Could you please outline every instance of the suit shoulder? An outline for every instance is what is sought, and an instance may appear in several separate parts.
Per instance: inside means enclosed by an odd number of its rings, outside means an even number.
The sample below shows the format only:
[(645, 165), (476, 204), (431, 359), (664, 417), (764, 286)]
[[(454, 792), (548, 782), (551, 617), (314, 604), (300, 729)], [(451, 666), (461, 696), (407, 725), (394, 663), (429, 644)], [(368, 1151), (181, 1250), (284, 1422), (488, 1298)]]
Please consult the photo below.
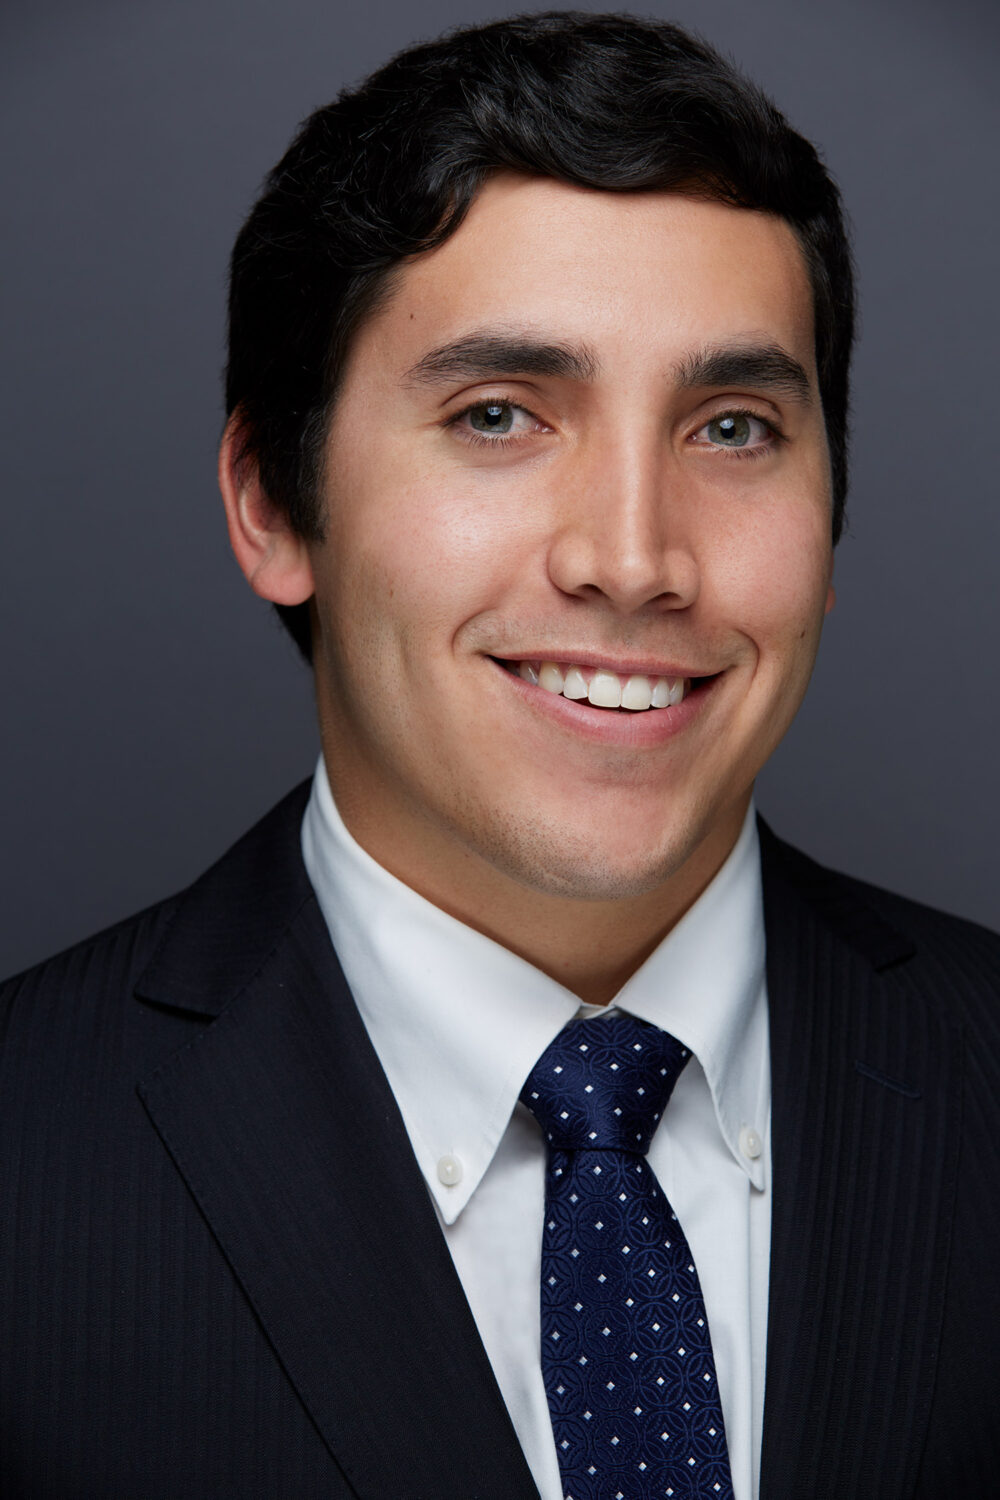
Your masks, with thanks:
[[(66, 1017), (76, 1013), (84, 1030), (95, 1028), (134, 995), (139, 982), (173, 947), (210, 970), (220, 990), (233, 990), (233, 976), (256, 967), (271, 942), (276, 916), (301, 901), (308, 887), (299, 852), (299, 826), (309, 790), (308, 781), (293, 790), (187, 888), (78, 943), (0, 984), (0, 1030), (9, 1045), (15, 1032), (22, 1040), (53, 1033), (53, 1024), (67, 1037)], [(182, 1001), (190, 998), (182, 986), (174, 991)]]
[(924, 947), (940, 945), (945, 952), (954, 949), (977, 955), (1000, 976), (1000, 934), (978, 923), (860, 880), (842, 877), (850, 883), (865, 901), (896, 926), (911, 934)]
[(129, 989), (164, 939), (183, 900), (183, 893), (167, 898), (84, 939), (0, 983), (0, 1015), (20, 1003), (32, 1001), (44, 995)]
[(984, 926), (824, 866), (779, 839), (764, 825), (761, 829), (761, 848), (766, 870), (796, 889), (831, 928), (868, 957), (878, 971), (898, 973), (899, 980), (939, 996), (942, 1004), (962, 1011), (973, 1024), (1000, 1025), (1000, 935)]
[(6, 1136), (0, 1174), (10, 1169), (9, 1152), (21, 1150), (18, 1141), (35, 1143), (23, 1148), (33, 1152), (43, 1138), (49, 1138), (52, 1149), (69, 1157), (97, 1127), (97, 1118), (134, 1122), (134, 1088), (152, 1065), (184, 1042), (188, 1033), (181, 1017), (136, 1002), (137, 981), (172, 929), (181, 898), (173, 897), (128, 918), (7, 980), (0, 988), (0, 1096), (4, 1097)]
[[(830, 963), (838, 947), (843, 958), (849, 949), (866, 964), (873, 987), (862, 993), (881, 997), (899, 1026), (935, 1024), (939, 1037), (961, 1035), (968, 1066), (965, 1077), (971, 1120), (993, 1119), (1000, 1085), (1000, 936), (984, 927), (866, 882), (828, 869), (783, 842), (762, 825), (761, 844), (769, 965), (773, 939), (777, 953), (823, 951)], [(812, 949), (815, 937), (825, 929), (838, 946)], [(862, 986), (868, 985), (863, 968), (855, 966), (852, 971)]]

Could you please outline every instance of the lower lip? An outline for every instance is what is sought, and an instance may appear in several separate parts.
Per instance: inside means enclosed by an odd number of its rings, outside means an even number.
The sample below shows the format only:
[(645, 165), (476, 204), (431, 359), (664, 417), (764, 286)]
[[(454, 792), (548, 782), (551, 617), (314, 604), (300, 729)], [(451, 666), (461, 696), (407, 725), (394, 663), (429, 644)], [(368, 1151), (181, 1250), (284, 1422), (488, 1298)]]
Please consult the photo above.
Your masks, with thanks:
[(640, 748), (654, 747), (668, 742), (690, 725), (701, 712), (721, 678), (722, 673), (700, 681), (679, 704), (667, 708), (636, 711), (594, 708), (587, 700), (571, 700), (532, 684), (494, 662), (496, 669), (524, 704), (537, 714), (591, 742), (619, 747)]

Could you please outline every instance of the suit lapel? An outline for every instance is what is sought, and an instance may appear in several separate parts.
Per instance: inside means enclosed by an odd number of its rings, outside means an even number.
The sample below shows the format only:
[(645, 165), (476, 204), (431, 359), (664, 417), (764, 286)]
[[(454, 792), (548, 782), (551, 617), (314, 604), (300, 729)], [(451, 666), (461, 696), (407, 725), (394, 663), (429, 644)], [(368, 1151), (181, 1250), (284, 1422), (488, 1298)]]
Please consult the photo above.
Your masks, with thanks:
[(914, 979), (913, 947), (875, 915), (851, 885), (784, 847), (762, 830), (772, 1065), (773, 1197), (769, 1316), (761, 1489), (762, 1500), (869, 1494), (892, 1500), (912, 1493), (936, 1364), (958, 1151), (961, 1065), (961, 1036)]
[[(502, 1402), (390, 1091), (344, 981), (301, 863), (297, 839), (307, 788), (301, 788), (188, 893), (164, 947), (139, 982), (141, 997), (204, 1016), (204, 1029), (139, 1088), (146, 1108), (247, 1295), (295, 1388), (359, 1500), (406, 1493), (408, 1500), (537, 1500), (537, 1494)], [(957, 1158), (961, 1047), (957, 1032), (910, 977), (911, 949), (842, 882), (788, 850), (762, 828), (772, 1064), (773, 1209), (761, 1500), (869, 1493), (896, 1500), (911, 1493), (935, 1370)]]
[(160, 1004), (183, 1005), (215, 1019), (139, 1088), (148, 1112), (253, 1306), (281, 1362), (349, 1483), (362, 1500), (405, 1494), (413, 1500), (538, 1500), (391, 1094), (340, 970), (297, 852), (303, 795), (300, 791), (193, 889), (164, 951), (142, 978), (141, 995)]

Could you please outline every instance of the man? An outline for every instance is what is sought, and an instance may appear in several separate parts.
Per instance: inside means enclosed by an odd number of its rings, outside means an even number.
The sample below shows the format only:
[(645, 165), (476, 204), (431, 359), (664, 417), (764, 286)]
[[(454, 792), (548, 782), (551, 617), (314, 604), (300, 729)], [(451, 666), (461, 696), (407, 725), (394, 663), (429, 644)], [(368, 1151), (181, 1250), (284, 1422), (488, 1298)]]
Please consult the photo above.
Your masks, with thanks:
[(289, 797), (190, 890), (9, 984), (4, 993), (3, 1479), (10, 1496), (585, 1497), (687, 1495), (924, 1497), (997, 1491), (998, 939), (818, 868), (754, 822), (752, 783), (802, 701), (827, 610), (844, 498), (852, 275), (836, 192), (810, 146), (716, 55), (671, 26), (568, 12), (502, 22), (412, 50), (305, 123), (240, 235), (233, 258), (228, 408), (219, 472), (235, 556), (256, 592), (276, 605), (314, 666), (323, 752), (314, 782)]

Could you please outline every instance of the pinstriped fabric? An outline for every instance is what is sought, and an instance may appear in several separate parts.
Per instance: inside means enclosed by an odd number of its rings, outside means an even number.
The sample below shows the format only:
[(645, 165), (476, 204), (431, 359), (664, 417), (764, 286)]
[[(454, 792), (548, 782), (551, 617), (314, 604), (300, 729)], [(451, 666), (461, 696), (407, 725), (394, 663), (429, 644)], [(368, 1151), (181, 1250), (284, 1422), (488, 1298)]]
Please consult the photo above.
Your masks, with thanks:
[(195, 1044), (145, 1078), (140, 1091), (150, 1117), (204, 1215), (304, 1405), (350, 1486), (364, 1500), (400, 1495), (426, 1500), (452, 1495), (470, 1500), (537, 1500), (536, 1493), (383, 1072), (335, 961), (320, 908), (312, 899), (295, 915), (280, 949)]
[[(305, 788), (284, 803), (190, 892), (0, 988), (0, 1492), (6, 1500), (97, 1500), (136, 1494), (147, 1500), (272, 1500), (276, 1494), (328, 1500), (527, 1500), (533, 1493), (393, 1105), (315, 914), (297, 847)], [(1000, 938), (822, 870), (762, 835), (772, 1036), (774, 1209), (762, 1500), (925, 1499), (996, 1492), (1000, 1462), (1000, 1223)], [(387, 1261), (371, 1256), (379, 1231), (373, 1170), (406, 1220)], [(383, 1396), (401, 1359), (413, 1373), (405, 1406)], [(331, 1392), (333, 1370), (340, 1387), (313, 1421), (299, 1389)], [(135, 1092), (143, 1077), (171, 1158)], [(428, 1303), (417, 1307), (402, 1292), (409, 1269)], [(240, 1268), (264, 1312), (252, 1308), (234, 1266)], [(218, 1229), (204, 1218), (195, 1193), (210, 1201)], [(335, 1250), (335, 1273), (323, 1278), (325, 1246)], [(417, 1463), (422, 1480), (408, 1489), (402, 1477)]]
[[(6, 1214), (0, 1246), (0, 1491), (4, 1500), (178, 1500), (319, 1500), (538, 1500), (387, 1086), (343, 979), (302, 866), (298, 834), (308, 788), (301, 788), (181, 899), (105, 934), (0, 989), (0, 1198)], [(388, 1228), (373, 1176), (398, 1211)]]
[[(920, 909), (921, 964), (911, 975), (902, 970), (897, 977), (909, 999), (914, 988), (930, 986), (940, 1007), (962, 1031), (964, 1072), (959, 1164), (954, 1197), (954, 1221), (946, 1293), (941, 1311), (941, 1351), (918, 1468), (918, 1492), (921, 1496), (991, 1494), (1000, 1489), (1000, 1435), (995, 1414), (1000, 1411), (1000, 1357), (996, 1356), (1000, 1308), (1000, 1137), (994, 1107), (1000, 1096), (1000, 1006), (997, 1002), (997, 940), (980, 928)], [(899, 920), (901, 902), (876, 892), (873, 899), (891, 920)]]
[[(766, 1496), (775, 1460), (812, 1496), (909, 1494), (915, 1468), (914, 1439), (926, 1419), (947, 1253), (958, 1131), (956, 1042), (940, 1020), (899, 1008), (860, 957), (847, 967), (829, 935), (815, 929), (801, 933), (793, 956), (796, 1016), (782, 1017), (782, 997), (793, 983), (776, 958), (769, 970), (773, 1048), (773, 1166), (772, 1297), (768, 1347), (769, 1394), (787, 1381), (780, 1441), (772, 1424), (766, 1428), (762, 1488)], [(875, 1083), (857, 1072), (858, 1057), (922, 1094), (919, 1101)], [(797, 1086), (802, 1071), (812, 1080), (808, 1096)], [(843, 1030), (843, 1007), (850, 1007), (851, 1029)], [(911, 1330), (920, 1328), (920, 1345), (915, 1348)]]
[(3, 1245), (0, 1262), (0, 1492), (8, 1500), (104, 1500), (115, 1494), (174, 1500), (178, 1497), (348, 1496), (345, 1489), (178, 1174), (148, 1124), (134, 1084), (153, 1063), (177, 1050), (192, 1034), (191, 1019), (140, 1006), (131, 995), (137, 976), (168, 929), (176, 908), (170, 906), (117, 928), (4, 988), (0, 1058), (0, 1199), (3, 1205)]
[[(995, 1421), (998, 1361), (976, 1339), (976, 1278), (1000, 1260), (996, 1205), (1000, 1176), (995, 1140), (998, 1092), (996, 1015), (1000, 998), (1000, 942), (991, 935), (822, 872), (769, 837), (764, 840), (769, 993), (772, 1037), (774, 1190), (767, 1388), (761, 1494), (764, 1500), (799, 1492), (815, 1496), (921, 1496), (971, 1492), (956, 1477), (965, 1473), (981, 1493), (992, 1493), (1000, 1467), (1000, 1439)], [(1000, 1329), (1000, 1304), (992, 1290), (977, 1303), (993, 1330)], [(970, 1034), (970, 998), (991, 1023)], [(978, 1205), (978, 1228), (960, 1222), (963, 1201)], [(964, 1349), (950, 1343), (952, 1320), (964, 1334)], [(980, 1121), (970, 1130), (970, 1079)], [(970, 1147), (979, 1158), (980, 1173), (966, 1175)], [(941, 1468), (940, 1455), (950, 1447), (963, 1457)], [(951, 1433), (936, 1415), (948, 1407), (955, 1425)]]

